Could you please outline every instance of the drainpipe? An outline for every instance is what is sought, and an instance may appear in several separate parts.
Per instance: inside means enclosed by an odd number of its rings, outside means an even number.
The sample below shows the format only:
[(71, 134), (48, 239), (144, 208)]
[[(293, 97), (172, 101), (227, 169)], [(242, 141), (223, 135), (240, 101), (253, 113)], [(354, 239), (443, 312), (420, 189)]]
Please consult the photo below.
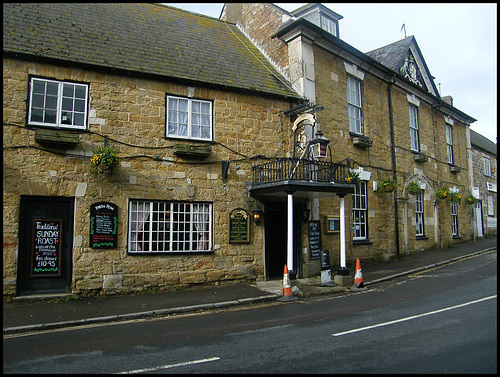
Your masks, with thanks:
[[(391, 152), (393, 175), (393, 181), (397, 184), (396, 154), (395, 149), (395, 145), (394, 126), (392, 105), (391, 88), (395, 81), (395, 75), (393, 81), (388, 83), (388, 96), (389, 116), (390, 126), (391, 148)], [(397, 190), (394, 196), (395, 225), (396, 239), (396, 255), (398, 259), (400, 258), (399, 223), (398, 207), (397, 194)]]

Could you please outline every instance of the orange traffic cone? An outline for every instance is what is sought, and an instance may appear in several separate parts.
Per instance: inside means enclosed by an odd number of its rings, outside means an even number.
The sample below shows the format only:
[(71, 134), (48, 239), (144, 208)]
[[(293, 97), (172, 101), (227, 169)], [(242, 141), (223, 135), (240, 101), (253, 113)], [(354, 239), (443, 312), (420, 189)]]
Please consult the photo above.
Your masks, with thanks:
[(367, 288), (366, 289), (363, 282), (363, 278), (362, 271), (360, 265), (360, 260), (361, 259), (357, 258), (356, 263), (356, 271), (353, 288), (359, 290), (366, 290)]
[(277, 300), (280, 301), (293, 301), (298, 299), (298, 297), (294, 296), (291, 287), (287, 265), (284, 266), (284, 272), (283, 285), (282, 296)]

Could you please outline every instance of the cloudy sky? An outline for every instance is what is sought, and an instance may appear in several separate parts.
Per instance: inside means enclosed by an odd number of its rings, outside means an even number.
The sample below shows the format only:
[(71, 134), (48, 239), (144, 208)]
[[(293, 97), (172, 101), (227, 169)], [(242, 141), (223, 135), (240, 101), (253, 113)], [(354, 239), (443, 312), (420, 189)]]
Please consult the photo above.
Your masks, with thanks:
[[(483, 3), (401, 4), (323, 3), (326, 7), (343, 16), (339, 23), (340, 38), (362, 52), (367, 52), (394, 42), (406, 37), (401, 25), (405, 24), (407, 36), (414, 35), (428, 67), (442, 96), (452, 95), (455, 108), (478, 120), (471, 125), (471, 129), (481, 134), (496, 143), (497, 139), (497, 3)], [(167, 5), (219, 18), (224, 3), (167, 3)], [(274, 3), (287, 11), (294, 10), (307, 3)]]

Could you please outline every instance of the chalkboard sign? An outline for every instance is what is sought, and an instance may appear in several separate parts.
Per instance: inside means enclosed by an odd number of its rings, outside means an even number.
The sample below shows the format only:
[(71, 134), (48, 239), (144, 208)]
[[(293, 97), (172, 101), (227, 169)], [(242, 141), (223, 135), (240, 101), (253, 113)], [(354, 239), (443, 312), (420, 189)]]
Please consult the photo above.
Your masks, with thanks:
[(249, 216), (247, 212), (243, 209), (235, 209), (230, 213), (229, 222), (229, 243), (249, 243)]
[(112, 203), (105, 202), (93, 203), (90, 210), (90, 247), (96, 249), (112, 249), (117, 247), (118, 212), (118, 206)]
[(62, 229), (62, 220), (35, 219), (33, 222), (32, 248), (30, 277), (57, 277), (61, 276), (61, 251)]
[(328, 233), (335, 233), (340, 231), (340, 217), (328, 216), (326, 218), (326, 222), (325, 226), (326, 226), (325, 232)]
[(319, 258), (321, 250), (321, 237), (320, 220), (308, 221), (309, 238), (309, 242), (310, 256), (311, 259)]

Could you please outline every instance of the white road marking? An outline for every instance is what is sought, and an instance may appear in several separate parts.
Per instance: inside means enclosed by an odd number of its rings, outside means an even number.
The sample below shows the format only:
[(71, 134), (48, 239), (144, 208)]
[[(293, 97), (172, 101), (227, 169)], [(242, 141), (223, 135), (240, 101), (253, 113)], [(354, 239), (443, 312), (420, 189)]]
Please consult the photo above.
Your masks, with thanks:
[(498, 296), (496, 295), (491, 296), (480, 299), (449, 307), (433, 311), (412, 316), (400, 319), (387, 322), (365, 327), (360, 328), (338, 333), (332, 334), (334, 336), (340, 336), (354, 333), (371, 329), (375, 328), (389, 325), (406, 321), (422, 317), (439, 313), (451, 310), (470, 305), (495, 298)]
[(116, 373), (117, 374), (132, 374), (148, 372), (157, 371), (163, 369), (175, 368), (176, 367), (191, 365), (205, 363), (220, 360), (220, 358), (218, 357), (214, 357), (210, 358), (191, 361), (189, 361), (173, 364), (169, 364), (156, 367), (140, 369), (133, 370)]

